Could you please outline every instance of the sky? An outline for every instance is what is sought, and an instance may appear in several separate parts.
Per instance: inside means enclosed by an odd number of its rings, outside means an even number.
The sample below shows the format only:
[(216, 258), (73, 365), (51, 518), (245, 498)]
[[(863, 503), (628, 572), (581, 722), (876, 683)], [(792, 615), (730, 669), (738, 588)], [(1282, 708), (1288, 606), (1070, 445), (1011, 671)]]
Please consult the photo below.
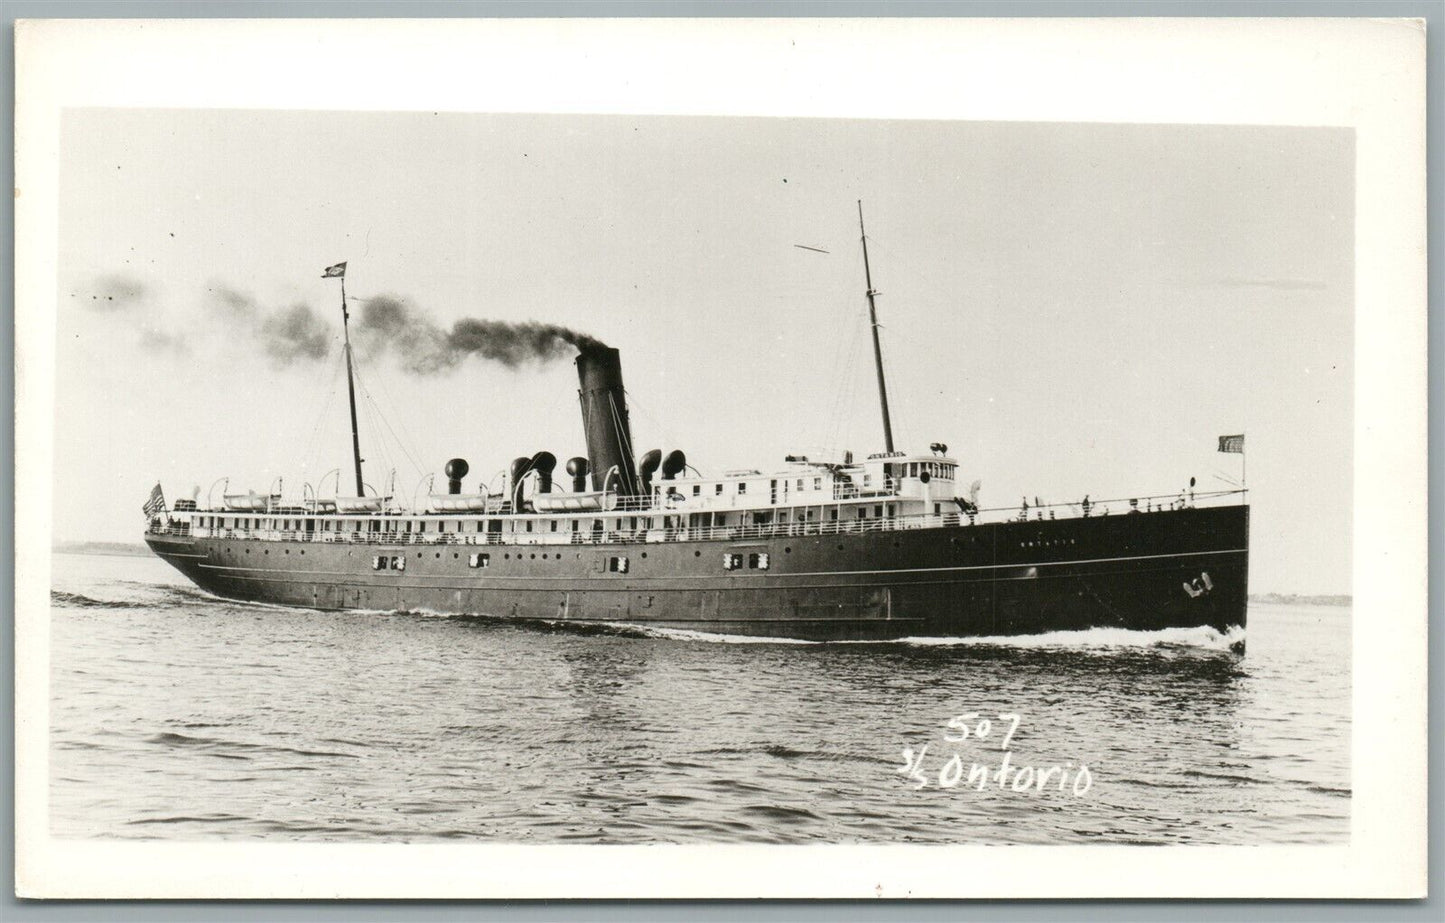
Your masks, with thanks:
[(65, 112), (61, 134), (55, 491), (56, 540), (136, 541), (144, 523), (138, 507), (158, 479), (169, 497), (265, 489), (280, 477), (288, 496), (351, 464), (337, 286), (321, 270), (345, 259), (363, 393), (360, 427), (368, 484), (410, 497), (452, 456), (469, 459), (468, 491), (524, 453), (585, 454), (572, 363), (564, 357), (507, 364), (472, 357), (420, 374), (394, 340), (364, 327), (368, 304), (401, 305), (426, 343), (464, 318), (559, 324), (620, 348), (637, 447), (681, 448), (703, 473), (776, 464), (787, 452), (821, 456), (882, 450), (856, 205), (863, 200), (896, 442), (906, 452), (944, 441), (986, 506), (1177, 493), (1194, 476), (1205, 490), (1241, 477), (1241, 457), (1215, 452), (1219, 434), (1246, 433), (1253, 592), (1349, 593), (1352, 496), (1354, 135), (1347, 129), (1183, 125), (206, 110), (82, 109)]

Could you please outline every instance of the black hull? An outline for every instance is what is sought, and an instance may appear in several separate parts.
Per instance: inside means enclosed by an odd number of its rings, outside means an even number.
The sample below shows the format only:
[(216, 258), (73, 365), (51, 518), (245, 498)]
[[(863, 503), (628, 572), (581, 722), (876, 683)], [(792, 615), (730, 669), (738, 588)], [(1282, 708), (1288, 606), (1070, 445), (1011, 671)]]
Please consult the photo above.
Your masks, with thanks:
[[(222, 597), (320, 609), (419, 610), (572, 623), (615, 623), (736, 635), (813, 640), (882, 640), (909, 637), (1005, 636), (1106, 627), (1139, 630), (1208, 626), (1222, 632), (1245, 626), (1248, 561), (1248, 507), (1236, 506), (1083, 518), (831, 534), (783, 535), (761, 539), (553, 545), (379, 544), (146, 535), (150, 547), (200, 587)], [(721, 563), (725, 553), (768, 554), (769, 568), (725, 571)], [(376, 555), (406, 555), (406, 570), (372, 570)], [(471, 568), (467, 558), (481, 551), (490, 555), (488, 568)], [(608, 560), (626, 556), (627, 573), (610, 572)]]

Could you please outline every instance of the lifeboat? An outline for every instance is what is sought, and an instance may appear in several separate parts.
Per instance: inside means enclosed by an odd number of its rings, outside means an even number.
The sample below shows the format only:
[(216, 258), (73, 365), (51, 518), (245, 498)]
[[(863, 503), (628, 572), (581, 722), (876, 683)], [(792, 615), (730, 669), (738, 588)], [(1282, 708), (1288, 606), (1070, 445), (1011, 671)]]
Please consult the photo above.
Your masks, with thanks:
[(476, 494), (430, 494), (429, 499), (432, 510), (447, 512), (485, 512), (488, 508), (489, 495), (480, 493)]
[(376, 513), (383, 511), (392, 497), (368, 496), (358, 497), (338, 496), (334, 500), (338, 513), (345, 514)]
[(593, 491), (574, 493), (540, 493), (532, 495), (531, 500), (534, 509), (539, 513), (566, 512), (612, 511), (617, 505), (617, 493), (612, 491)]
[(279, 494), (265, 495), (258, 494), (252, 490), (244, 494), (224, 494), (223, 499), (226, 509), (234, 511), (259, 512), (264, 512), (275, 506), (279, 505), (281, 498)]

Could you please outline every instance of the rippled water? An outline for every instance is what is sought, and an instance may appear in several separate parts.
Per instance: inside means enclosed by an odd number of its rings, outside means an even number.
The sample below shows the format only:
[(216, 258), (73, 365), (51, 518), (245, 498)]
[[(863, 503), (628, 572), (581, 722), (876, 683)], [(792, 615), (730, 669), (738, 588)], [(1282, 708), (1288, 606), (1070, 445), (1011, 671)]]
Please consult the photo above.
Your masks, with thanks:
[(1145, 634), (1105, 631), (1028, 638), (864, 644), (743, 643), (700, 636), (564, 630), (418, 613), (348, 614), (229, 603), (198, 592), (157, 559), (57, 554), (52, 598), (51, 823), (55, 836), (417, 841), (450, 838), (501, 841), (661, 842), (1196, 843), (1341, 842), (1349, 838), (1350, 610), (1344, 607), (1259, 605), (1251, 609), (1247, 656), (1240, 657), (1211, 629)]

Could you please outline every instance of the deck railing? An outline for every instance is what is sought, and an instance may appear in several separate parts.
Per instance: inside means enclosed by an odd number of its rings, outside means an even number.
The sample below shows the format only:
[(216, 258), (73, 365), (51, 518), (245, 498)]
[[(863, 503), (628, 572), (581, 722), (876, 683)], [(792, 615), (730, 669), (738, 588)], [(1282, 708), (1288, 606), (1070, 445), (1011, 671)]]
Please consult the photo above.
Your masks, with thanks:
[[(457, 545), (480, 546), (525, 545), (574, 545), (764, 539), (789, 536), (841, 535), (947, 527), (967, 527), (986, 523), (1037, 521), (1151, 513), (1199, 507), (1229, 505), (1232, 498), (1243, 503), (1243, 489), (1184, 495), (1165, 495), (1086, 502), (959, 511), (936, 514), (813, 521), (774, 522), (695, 527), (519, 532), (398, 532), (385, 530), (321, 529), (314, 530), (206, 527), (185, 519), (153, 518), (146, 533), (203, 538), (212, 537), (270, 541), (383, 545)], [(600, 518), (607, 514), (529, 520), (535, 524), (564, 523), (571, 519)], [(359, 520), (370, 524), (389, 525), (397, 522), (379, 517)]]

